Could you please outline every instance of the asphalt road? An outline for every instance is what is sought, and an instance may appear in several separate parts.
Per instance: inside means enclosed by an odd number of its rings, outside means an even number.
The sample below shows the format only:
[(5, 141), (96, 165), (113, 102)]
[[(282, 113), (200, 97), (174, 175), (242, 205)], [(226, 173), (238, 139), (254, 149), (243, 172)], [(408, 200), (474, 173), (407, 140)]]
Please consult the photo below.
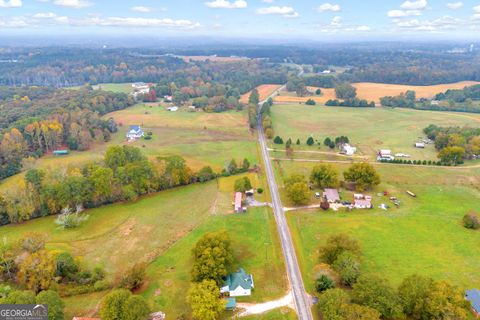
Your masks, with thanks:
[(284, 208), (281, 201), (280, 196), (272, 167), (265, 137), (262, 125), (261, 116), (259, 116), (257, 128), (258, 132), (260, 145), (269, 187), (272, 199), (272, 204), (277, 227), (280, 237), (281, 244), (286, 263), (288, 277), (292, 291), (296, 311), (300, 320), (313, 320), (311, 309), (311, 301), (305, 290), (302, 278), (292, 240), (284, 212)]

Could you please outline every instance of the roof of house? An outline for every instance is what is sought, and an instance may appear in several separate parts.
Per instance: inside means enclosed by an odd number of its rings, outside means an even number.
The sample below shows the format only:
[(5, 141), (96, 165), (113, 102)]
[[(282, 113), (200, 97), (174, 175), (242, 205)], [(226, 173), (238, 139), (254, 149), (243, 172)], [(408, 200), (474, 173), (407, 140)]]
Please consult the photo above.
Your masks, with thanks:
[(466, 291), (466, 299), (471, 302), (472, 308), (476, 311), (474, 312), (480, 313), (480, 290), (476, 289), (474, 289)]
[(236, 192), (235, 195), (235, 200), (234, 198), (235, 205), (235, 209), (240, 209), (242, 206), (242, 200), (243, 196), (241, 192)]
[(328, 200), (333, 201), (340, 200), (340, 197), (337, 189), (326, 189), (325, 188), (324, 195), (327, 199)]
[(139, 131), (141, 131), (141, 127), (138, 125), (132, 125), (128, 128), (130, 128), (130, 130)]
[(251, 275), (247, 274), (243, 268), (240, 268), (238, 272), (232, 273), (228, 275), (224, 285), (229, 287), (229, 290), (234, 290), (239, 287), (241, 287), (244, 289), (251, 289), (253, 286), (253, 280)]
[(366, 199), (355, 199), (355, 205), (358, 206), (364, 206), (366, 207), (371, 206), (371, 201)]

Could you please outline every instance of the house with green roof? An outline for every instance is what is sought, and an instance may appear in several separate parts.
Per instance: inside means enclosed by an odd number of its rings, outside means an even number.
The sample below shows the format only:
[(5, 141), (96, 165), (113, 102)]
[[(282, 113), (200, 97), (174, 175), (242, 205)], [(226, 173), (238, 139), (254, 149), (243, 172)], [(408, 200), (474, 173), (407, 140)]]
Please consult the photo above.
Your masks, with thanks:
[(253, 275), (247, 274), (243, 268), (240, 268), (237, 272), (229, 274), (225, 280), (224, 284), (221, 288), (221, 294), (227, 294), (231, 297), (244, 296), (251, 296), (251, 291), (254, 287)]

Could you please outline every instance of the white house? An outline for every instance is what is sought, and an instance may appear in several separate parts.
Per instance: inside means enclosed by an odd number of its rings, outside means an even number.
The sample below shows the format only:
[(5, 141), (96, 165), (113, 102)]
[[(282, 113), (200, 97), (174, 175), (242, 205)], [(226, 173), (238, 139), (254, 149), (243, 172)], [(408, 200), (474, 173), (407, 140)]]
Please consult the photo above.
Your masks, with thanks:
[(343, 144), (342, 148), (342, 153), (344, 153), (346, 155), (351, 156), (355, 154), (357, 150), (357, 148), (352, 146), (348, 144)]
[(135, 90), (141, 90), (148, 89), (150, 88), (149, 84), (147, 84), (143, 82), (136, 82), (138, 83), (133, 83), (132, 86)]
[(251, 296), (251, 291), (254, 287), (253, 275), (247, 274), (244, 269), (240, 268), (238, 272), (228, 275), (223, 285), (220, 290), (221, 293), (224, 294), (228, 293), (230, 297), (247, 296)]
[(131, 125), (128, 132), (126, 135), (127, 138), (131, 140), (138, 139), (144, 136), (144, 133), (141, 127), (137, 125)]

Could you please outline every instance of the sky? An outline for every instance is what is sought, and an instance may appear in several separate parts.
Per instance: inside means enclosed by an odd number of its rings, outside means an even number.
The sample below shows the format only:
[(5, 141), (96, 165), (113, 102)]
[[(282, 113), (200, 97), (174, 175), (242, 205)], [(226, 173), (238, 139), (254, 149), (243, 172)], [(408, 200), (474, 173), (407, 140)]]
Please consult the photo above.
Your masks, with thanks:
[(26, 35), (154, 35), (159, 37), (180, 36), (204, 36), (226, 38), (272, 38), (325, 40), (346, 39), (372, 40), (433, 39), (476, 40), (480, 29), (480, 0), (372, 0), (368, 1), (352, 0), (325, 1), (311, 0), (112, 0), (0, 0), (0, 36), (5, 36), (21, 34)]

